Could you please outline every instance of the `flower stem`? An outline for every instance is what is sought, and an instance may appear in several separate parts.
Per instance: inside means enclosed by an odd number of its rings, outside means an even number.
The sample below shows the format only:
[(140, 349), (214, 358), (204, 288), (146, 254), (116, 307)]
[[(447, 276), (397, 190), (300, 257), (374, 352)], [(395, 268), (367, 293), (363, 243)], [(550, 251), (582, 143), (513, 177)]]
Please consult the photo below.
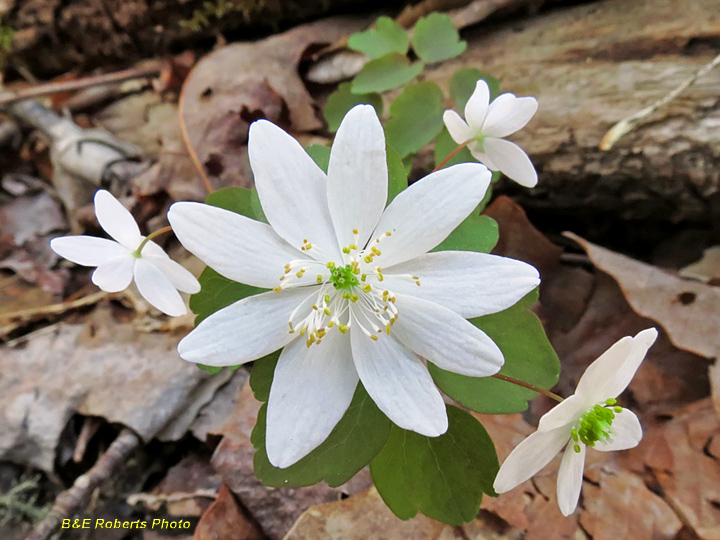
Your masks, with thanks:
[(456, 148), (441, 161), (435, 168), (432, 172), (435, 172), (443, 168), (447, 163), (452, 158), (472, 141), (472, 139), (469, 139), (461, 144)]
[(498, 373), (492, 376), (492, 377), (521, 386), (541, 394), (554, 400), (560, 402), (561, 402), (565, 399), (558, 395), (548, 390), (541, 388), (529, 383), (521, 381), (517, 379), (504, 375)]
[(136, 257), (140, 257), (142, 250), (149, 241), (162, 234), (172, 231), (172, 227), (168, 226), (151, 233), (143, 240), (139, 246), (132, 254)]

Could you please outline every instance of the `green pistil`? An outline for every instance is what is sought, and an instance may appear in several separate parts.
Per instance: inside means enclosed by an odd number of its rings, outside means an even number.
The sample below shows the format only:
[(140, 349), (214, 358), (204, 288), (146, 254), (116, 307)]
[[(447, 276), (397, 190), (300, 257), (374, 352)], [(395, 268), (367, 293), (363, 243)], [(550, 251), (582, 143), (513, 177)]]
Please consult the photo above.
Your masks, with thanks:
[(349, 289), (360, 284), (356, 274), (356, 269), (352, 264), (348, 264), (343, 267), (334, 267), (331, 272), (330, 281), (337, 289)]
[[(599, 441), (609, 441), (612, 433), (612, 423), (615, 417), (615, 413), (621, 412), (622, 408), (614, 405), (618, 402), (614, 399), (609, 399), (605, 403), (596, 405), (581, 417), (577, 429), (572, 429), (571, 434), (573, 441), (580, 442), (592, 447)], [(574, 448), (575, 452), (580, 452), (580, 446), (575, 443)]]

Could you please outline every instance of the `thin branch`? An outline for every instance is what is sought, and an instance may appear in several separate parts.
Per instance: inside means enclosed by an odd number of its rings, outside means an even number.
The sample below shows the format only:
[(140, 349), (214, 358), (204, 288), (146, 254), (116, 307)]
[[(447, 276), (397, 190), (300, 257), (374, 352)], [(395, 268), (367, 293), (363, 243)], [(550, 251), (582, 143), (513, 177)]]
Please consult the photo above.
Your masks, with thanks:
[(624, 136), (630, 132), (652, 114), (668, 104), (676, 98), (684, 91), (691, 86), (699, 79), (707, 74), (720, 64), (720, 54), (710, 62), (706, 64), (686, 80), (673, 90), (651, 105), (632, 115), (623, 119), (617, 123), (606, 133), (601, 142), (599, 148), (603, 151), (608, 151)]
[(194, 148), (190, 140), (184, 118), (185, 98), (187, 82), (191, 79), (192, 71), (185, 80), (180, 94), (178, 106), (179, 124), (182, 136), (189, 155), (199, 174), (202, 182), (209, 194), (215, 190), (214, 189)]
[(141, 439), (130, 429), (124, 428), (108, 449), (88, 472), (78, 477), (71, 488), (61, 493), (56, 499), (51, 509), (47, 515), (35, 528), (25, 540), (48, 540), (61, 524), (63, 520), (71, 518), (84, 508), (96, 488), (116, 473), (132, 452), (141, 445)]
[(155, 77), (161, 74), (162, 70), (162, 65), (151, 65), (153, 66), (138, 67), (107, 74), (96, 75), (82, 78), (70, 81), (52, 82), (25, 89), (18, 92), (3, 92), (0, 96), (0, 106), (9, 104), (17, 101), (60, 93), (69, 92), (95, 86), (117, 83), (133, 79)]
[(498, 374), (492, 375), (492, 377), (526, 388), (541, 394), (554, 400), (560, 402), (565, 401), (562, 397), (550, 391), (536, 386), (530, 383), (525, 382), (508, 376), (497, 373)]

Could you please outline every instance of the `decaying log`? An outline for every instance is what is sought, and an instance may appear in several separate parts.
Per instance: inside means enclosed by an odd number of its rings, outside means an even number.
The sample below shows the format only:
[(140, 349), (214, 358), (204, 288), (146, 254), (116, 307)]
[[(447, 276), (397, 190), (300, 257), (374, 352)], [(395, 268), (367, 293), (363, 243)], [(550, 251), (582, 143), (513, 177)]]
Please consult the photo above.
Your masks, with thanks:
[(532, 19), (490, 27), (484, 26), (465, 36), (469, 42), (468, 51), (456, 60), (440, 64), (428, 76), (446, 88), (451, 75), (461, 67), (478, 67), (501, 79), (503, 91), (538, 96), (539, 112), (525, 129), (511, 137), (530, 153), (540, 172), (539, 187), (519, 193), (523, 206), (539, 209), (608, 211), (633, 219), (658, 218), (673, 221), (709, 221), (720, 213), (720, 69), (714, 70), (618, 143), (610, 152), (601, 152), (598, 147), (609, 127), (665, 95), (718, 54), (720, 43), (720, 1), (634, 0), (608, 0), (600, 2), (553, 10)]

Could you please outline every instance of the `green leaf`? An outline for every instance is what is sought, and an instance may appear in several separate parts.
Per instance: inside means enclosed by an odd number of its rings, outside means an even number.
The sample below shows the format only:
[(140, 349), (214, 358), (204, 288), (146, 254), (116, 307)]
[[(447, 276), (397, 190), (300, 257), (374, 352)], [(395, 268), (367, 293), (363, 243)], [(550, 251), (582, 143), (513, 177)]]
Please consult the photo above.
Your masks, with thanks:
[[(526, 309), (538, 300), (537, 288), (512, 307), (499, 313), (471, 319), (472, 323), (486, 333), (501, 349), (505, 358), (505, 363), (500, 373), (535, 385), (545, 389), (551, 388), (558, 380), (560, 369), (559, 359), (549, 342), (542, 326), (536, 315)], [(438, 387), (449, 396), (474, 411), (492, 414), (504, 414), (524, 411), (527, 407), (527, 401), (536, 398), (538, 393), (511, 383), (490, 377), (482, 378), (473, 378), (445, 371), (429, 363), (429, 369)]]
[(418, 151), (435, 138), (443, 128), (442, 90), (433, 82), (422, 82), (406, 87), (390, 106), (390, 117), (385, 128), (387, 143), (403, 158)]
[(327, 174), (331, 148), (327, 146), (316, 144), (314, 144), (307, 147), (306, 150), (307, 152), (319, 167)]
[(436, 247), (433, 251), (472, 251), (484, 253), (489, 253), (495, 246), (499, 239), (499, 234), (498, 225), (496, 221), (488, 216), (479, 215), (479, 210), (475, 210), (472, 214), (465, 219), (443, 242)]
[(255, 219), (264, 223), (268, 223), (267, 219), (262, 208), (257, 190), (253, 187), (251, 191), (250, 203), (253, 215), (249, 217), (254, 217)]
[(255, 215), (252, 206), (251, 200), (252, 194), (250, 189), (239, 187), (225, 187), (211, 193), (206, 198), (205, 203), (211, 205), (225, 209), (254, 219)]
[(379, 493), (387, 505), (399, 518), (407, 520), (415, 516), (418, 511), (436, 520), (453, 525), (461, 525), (473, 520), (476, 516), (484, 493), (495, 495), (492, 484), (499, 468), (498, 461), (493, 442), (482, 425), (471, 414), (452, 406), (447, 406), (449, 425), (448, 431), (439, 437), (428, 437), (393, 426), (386, 445), (370, 465), (372, 479)]
[[(284, 469), (276, 468), (269, 462), (265, 447), (266, 425), (266, 404), (260, 409), (256, 426), (252, 434), (252, 442), (257, 451), (254, 457), (255, 476), (264, 484), (273, 487), (299, 487), (312, 485), (324, 481), (331, 487), (342, 485), (349, 480), (378, 454), (386, 443), (392, 424), (377, 407), (360, 383), (358, 385), (354, 397), (347, 411), (325, 441), (317, 448), (294, 465)], [(268, 395), (265, 391), (263, 386), (262, 395)]]
[[(435, 166), (439, 165), (450, 153), (456, 149), (458, 145), (452, 138), (446, 128), (443, 128), (436, 140), (435, 147)], [(467, 147), (464, 147), (451, 158), (443, 167), (444, 168), (460, 163), (477, 162)]]
[(407, 178), (407, 172), (402, 160), (392, 147), (387, 146), (386, 150), (387, 152), (388, 174), (388, 204), (402, 191), (408, 187)]
[(463, 53), (467, 47), (467, 42), (460, 40), (458, 32), (454, 27), (451, 18), (446, 14), (436, 12), (418, 20), (414, 28), (412, 43), (415, 51), (422, 60), (428, 63), (437, 62), (453, 58)]
[(279, 358), (280, 350), (254, 362), (249, 381), (254, 396), (258, 401), (267, 402), (269, 398), (269, 393), (273, 378), (275, 368)]
[(456, 108), (461, 114), (468, 100), (476, 88), (476, 84), (479, 79), (485, 80), (488, 85), (490, 92), (490, 99), (493, 100), (499, 93), (500, 84), (498, 79), (489, 75), (477, 68), (468, 68), (457, 71), (451, 78), (450, 83), (450, 93), (455, 101)]
[(409, 39), (405, 30), (389, 17), (380, 17), (375, 24), (375, 28), (351, 35), (348, 41), (348, 48), (361, 52), (372, 59), (378, 58), (390, 53), (398, 53), (404, 56), (407, 52), (409, 47)]
[(191, 311), (197, 315), (195, 322), (196, 327), (203, 320), (212, 314), (246, 297), (264, 292), (267, 290), (233, 281), (221, 275), (210, 267), (206, 267), (199, 278), (201, 289), (198, 293), (192, 295), (189, 304)]
[(379, 117), (383, 111), (383, 104), (381, 96), (377, 93), (355, 94), (351, 92), (352, 83), (347, 82), (340, 85), (336, 91), (329, 96), (326, 104), (323, 110), (324, 117), (328, 124), (329, 130), (333, 132), (337, 131), (344, 117), (350, 109), (359, 104), (369, 104), (374, 107)]
[(424, 66), (422, 62), (411, 64), (407, 57), (397, 53), (392, 53), (367, 62), (352, 82), (351, 91), (355, 94), (366, 94), (376, 92), (381, 93), (404, 85), (420, 74)]

